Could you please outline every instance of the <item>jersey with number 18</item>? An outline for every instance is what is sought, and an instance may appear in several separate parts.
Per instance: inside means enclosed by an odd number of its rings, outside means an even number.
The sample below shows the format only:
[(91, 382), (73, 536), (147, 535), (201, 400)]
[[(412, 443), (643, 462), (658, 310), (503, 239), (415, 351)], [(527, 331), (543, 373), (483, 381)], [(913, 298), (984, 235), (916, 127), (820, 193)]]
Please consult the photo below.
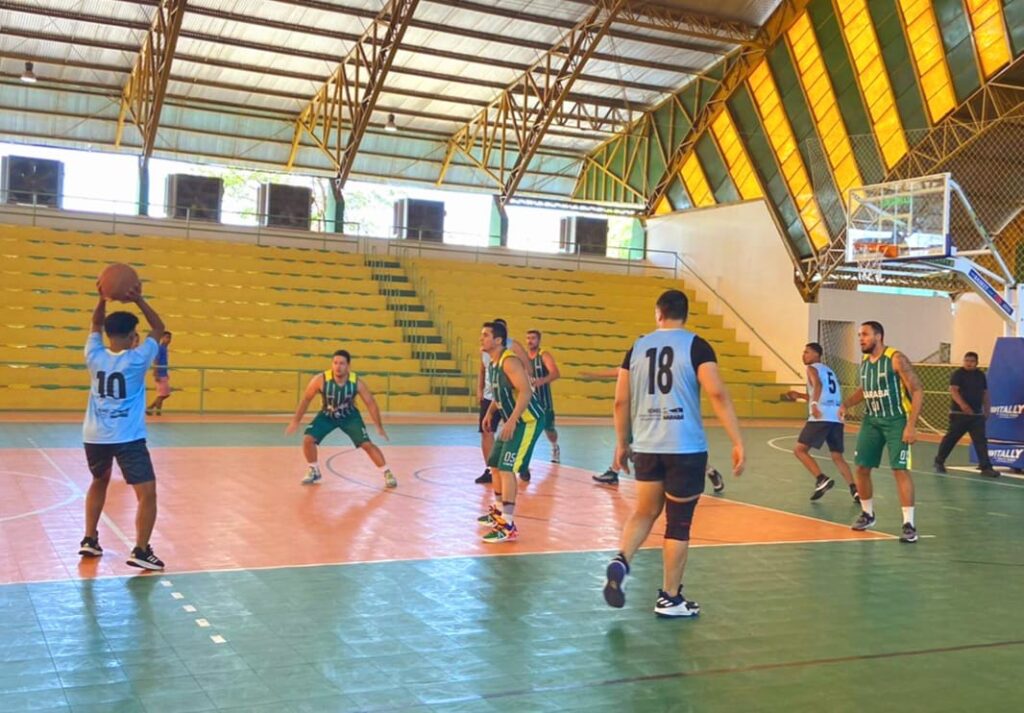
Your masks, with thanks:
[(714, 351), (705, 340), (685, 329), (660, 329), (637, 339), (621, 367), (630, 371), (631, 419), (634, 452), (650, 454), (693, 454), (707, 452), (707, 443), (700, 410), (700, 388), (696, 373), (701, 364), (716, 361)]
[(85, 359), (91, 381), (89, 400), (83, 425), (83, 442), (93, 444), (115, 444), (131, 442), (146, 438), (145, 407), (146, 403), (145, 384), (147, 373), (159, 350), (158, 342), (148, 336), (138, 348), (115, 352), (107, 348), (100, 333), (94, 331), (88, 338), (85, 349)]

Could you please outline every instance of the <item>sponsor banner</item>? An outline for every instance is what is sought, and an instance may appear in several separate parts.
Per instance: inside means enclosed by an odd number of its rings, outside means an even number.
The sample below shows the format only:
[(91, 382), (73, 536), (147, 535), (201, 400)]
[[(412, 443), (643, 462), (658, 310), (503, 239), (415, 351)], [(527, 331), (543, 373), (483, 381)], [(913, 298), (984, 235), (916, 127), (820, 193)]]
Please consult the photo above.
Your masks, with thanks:
[(987, 380), (991, 409), (990, 415), (986, 422), (986, 432), (989, 440), (1024, 443), (1024, 337), (1005, 337), (997, 339), (991, 364), (987, 372)]
[[(1001, 466), (1019, 469), (1024, 469), (1024, 442), (992, 442), (991, 440), (988, 444), (988, 451), (990, 459), (994, 466)], [(970, 449), (970, 462), (974, 464), (978, 462), (976, 453), (973, 444)]]

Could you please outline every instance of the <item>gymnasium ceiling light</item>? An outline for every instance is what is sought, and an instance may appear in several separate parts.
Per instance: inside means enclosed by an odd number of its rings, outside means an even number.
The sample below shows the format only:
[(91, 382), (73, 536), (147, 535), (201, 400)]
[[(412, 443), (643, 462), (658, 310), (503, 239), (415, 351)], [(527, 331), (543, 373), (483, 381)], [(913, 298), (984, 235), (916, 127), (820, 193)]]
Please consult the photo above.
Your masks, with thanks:
[(398, 128), (395, 122), (395, 114), (388, 114), (387, 121), (385, 127), (385, 131), (392, 132), (397, 132)]
[(25, 69), (20, 78), (24, 83), (37, 83), (37, 77), (33, 70), (34, 66), (32, 62), (26, 61), (25, 64)]

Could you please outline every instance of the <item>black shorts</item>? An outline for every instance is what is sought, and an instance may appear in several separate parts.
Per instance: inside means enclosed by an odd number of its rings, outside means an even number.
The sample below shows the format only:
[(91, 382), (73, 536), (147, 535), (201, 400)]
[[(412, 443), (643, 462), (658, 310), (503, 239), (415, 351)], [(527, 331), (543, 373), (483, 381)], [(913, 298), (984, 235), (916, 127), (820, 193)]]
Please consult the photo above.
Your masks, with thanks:
[(798, 442), (816, 450), (826, 443), (830, 452), (839, 453), (844, 453), (844, 424), (837, 422), (821, 422), (807, 421), (798, 437)]
[(131, 485), (138, 485), (155, 480), (155, 473), (145, 438), (130, 442), (117, 444), (84, 444), (89, 469), (95, 479), (105, 477), (110, 473), (115, 458), (126, 482)]
[[(485, 416), (492, 402), (491, 400), (485, 399), (481, 399), (478, 420), (478, 432), (483, 433), (484, 431), (483, 424)], [(489, 432), (497, 432), (501, 417), (500, 409), (496, 409), (492, 415)]]
[(655, 454), (635, 453), (633, 458), (635, 469), (635, 480), (645, 482), (664, 482), (666, 492), (678, 498), (685, 498), (702, 494), (705, 488), (706, 470), (708, 456), (706, 452), (690, 454)]

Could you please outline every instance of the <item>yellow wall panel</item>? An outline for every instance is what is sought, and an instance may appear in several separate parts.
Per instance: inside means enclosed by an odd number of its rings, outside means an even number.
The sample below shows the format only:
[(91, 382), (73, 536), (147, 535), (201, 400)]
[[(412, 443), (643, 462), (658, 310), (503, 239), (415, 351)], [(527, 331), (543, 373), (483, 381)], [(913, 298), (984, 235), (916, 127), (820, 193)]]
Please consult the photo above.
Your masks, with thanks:
[(936, 124), (956, 107), (955, 94), (945, 57), (945, 53), (937, 20), (931, 2), (927, 0), (899, 0), (899, 5), (916, 70), (921, 84), (922, 91), (932, 124)]
[(680, 175), (692, 202), (695, 207), (702, 207), (715, 205), (716, 201), (705, 174), (695, 153), (690, 153), (683, 165)]
[(835, 0), (843, 36), (849, 50), (861, 92), (868, 110), (886, 169), (890, 169), (907, 154), (908, 148), (903, 126), (896, 108), (893, 91), (882, 60), (880, 46), (870, 18), (865, 0)]
[(711, 125), (712, 132), (735, 185), (741, 196), (745, 200), (755, 199), (763, 196), (763, 192), (744, 145), (741, 140), (729, 112), (725, 110), (718, 115)]
[(793, 133), (781, 103), (781, 98), (767, 62), (763, 60), (751, 74), (748, 82), (763, 125), (790, 193), (793, 197), (803, 224), (815, 249), (820, 250), (828, 246), (831, 241), (813, 192), (811, 184)]
[(1000, 0), (965, 0), (974, 36), (975, 45), (985, 78), (989, 78), (1010, 61), (1012, 57)]
[(793, 25), (787, 33), (787, 39), (802, 88), (809, 101), (812, 114), (839, 193), (844, 203), (848, 190), (863, 183), (853, 155), (852, 145), (841, 116), (830, 78), (825, 70), (825, 66), (809, 14), (805, 12)]

